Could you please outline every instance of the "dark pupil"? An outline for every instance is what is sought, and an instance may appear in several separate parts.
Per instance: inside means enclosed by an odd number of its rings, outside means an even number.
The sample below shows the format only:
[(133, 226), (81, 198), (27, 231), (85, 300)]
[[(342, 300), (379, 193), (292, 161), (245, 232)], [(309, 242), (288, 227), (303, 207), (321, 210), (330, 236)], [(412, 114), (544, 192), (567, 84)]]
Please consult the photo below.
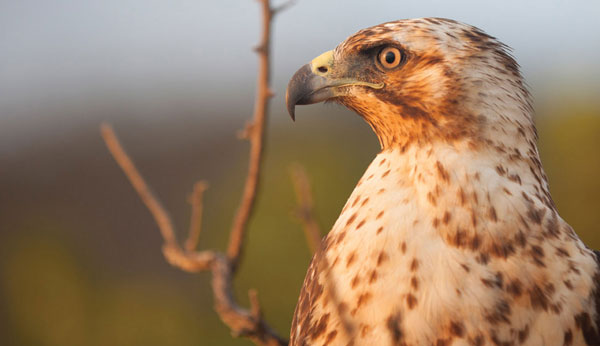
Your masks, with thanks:
[(394, 52), (387, 52), (385, 55), (385, 60), (388, 64), (392, 64), (395, 61), (396, 57), (396, 56)]

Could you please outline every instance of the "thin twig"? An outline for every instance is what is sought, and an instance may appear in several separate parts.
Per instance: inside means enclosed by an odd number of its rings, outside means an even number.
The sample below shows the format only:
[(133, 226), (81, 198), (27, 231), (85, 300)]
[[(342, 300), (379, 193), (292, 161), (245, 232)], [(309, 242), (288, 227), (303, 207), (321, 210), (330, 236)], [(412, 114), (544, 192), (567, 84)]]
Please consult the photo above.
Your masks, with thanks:
[(101, 124), (101, 133), (106, 144), (113, 157), (120, 166), (142, 200), (153, 216), (157, 224), (164, 239), (167, 244), (177, 244), (173, 224), (169, 215), (156, 196), (152, 192), (130, 158), (122, 147), (111, 126), (105, 123)]
[(102, 123), (101, 132), (107, 147), (154, 218), (159, 228), (164, 241), (163, 254), (170, 264), (188, 272), (212, 271), (212, 288), (215, 304), (215, 308), (221, 319), (231, 330), (233, 335), (247, 337), (258, 345), (278, 346), (287, 345), (288, 341), (280, 337), (263, 319), (256, 292), (251, 290), (249, 294), (251, 306), (250, 310), (239, 307), (234, 299), (232, 284), (235, 271), (238, 266), (243, 248), (244, 238), (253, 211), (259, 184), (266, 121), (269, 101), (273, 94), (269, 86), (270, 76), (270, 43), (271, 23), (276, 12), (292, 4), (284, 4), (276, 10), (270, 7), (270, 0), (259, 0), (261, 4), (263, 29), (260, 44), (256, 50), (259, 56), (259, 65), (256, 100), (253, 119), (246, 127), (244, 134), (250, 143), (249, 168), (240, 205), (233, 221), (226, 255), (212, 250), (195, 251), (201, 231), (203, 205), (202, 198), (207, 185), (203, 182), (196, 183), (191, 199), (192, 213), (188, 237), (183, 248), (177, 242), (175, 229), (170, 216), (153, 193), (121, 145), (111, 126)]
[(140, 197), (151, 213), (157, 224), (164, 240), (163, 251), (164, 255), (169, 263), (183, 270), (190, 272), (196, 272), (210, 269), (210, 266), (215, 256), (214, 252), (208, 251), (204, 251), (199, 253), (193, 252), (186, 252), (178, 245), (175, 234), (175, 229), (172, 221), (168, 213), (157, 198), (151, 191), (149, 187), (128, 155), (123, 148), (114, 131), (109, 124), (105, 123), (101, 125), (101, 133), (106, 144), (114, 159), (119, 165)]
[(257, 83), (257, 91), (253, 119), (246, 127), (245, 134), (250, 142), (250, 149), (248, 173), (245, 183), (243, 193), (240, 204), (233, 221), (227, 251), (227, 255), (232, 265), (234, 272), (237, 268), (239, 260), (242, 254), (245, 235), (254, 208), (259, 182), (265, 131), (265, 124), (270, 98), (274, 95), (269, 86), (270, 80), (270, 47), (271, 25), (274, 13), (268, 0), (260, 0), (262, 13), (262, 34), (260, 42), (256, 51), (259, 57), (259, 63)]
[(187, 251), (193, 251), (196, 249), (201, 231), (202, 225), (203, 203), (203, 197), (204, 191), (208, 188), (208, 184), (204, 181), (198, 181), (194, 186), (194, 190), (190, 197), (189, 201), (192, 206), (192, 213), (190, 221), (190, 226), (187, 239), (184, 246)]
[(291, 176), (297, 200), (298, 207), (294, 213), (303, 225), (303, 229), (311, 252), (314, 253), (319, 249), (319, 245), (321, 241), (321, 231), (315, 216), (313, 199), (309, 180), (304, 168), (297, 164), (291, 166)]
[(287, 9), (292, 6), (296, 3), (296, 0), (289, 0), (271, 9), (274, 15), (286, 10)]

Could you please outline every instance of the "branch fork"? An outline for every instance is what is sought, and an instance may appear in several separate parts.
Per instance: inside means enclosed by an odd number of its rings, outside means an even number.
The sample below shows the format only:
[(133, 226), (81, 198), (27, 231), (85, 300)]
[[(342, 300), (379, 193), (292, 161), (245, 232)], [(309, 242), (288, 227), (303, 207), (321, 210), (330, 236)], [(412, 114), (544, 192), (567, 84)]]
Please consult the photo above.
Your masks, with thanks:
[(289, 1), (275, 8), (270, 8), (270, 0), (259, 0), (262, 11), (262, 30), (261, 39), (256, 51), (259, 57), (259, 65), (257, 85), (257, 93), (252, 120), (241, 133), (242, 137), (248, 139), (250, 144), (248, 171), (240, 204), (233, 219), (228, 246), (226, 253), (210, 250), (197, 251), (201, 229), (203, 206), (203, 195), (208, 186), (203, 180), (195, 184), (189, 200), (192, 209), (189, 232), (183, 247), (177, 241), (174, 225), (168, 213), (151, 190), (120, 143), (111, 126), (107, 124), (101, 124), (101, 134), (111, 154), (123, 171), (138, 194), (155, 219), (164, 241), (162, 252), (168, 263), (184, 271), (195, 272), (211, 271), (212, 275), (212, 286), (215, 308), (221, 319), (231, 329), (233, 336), (245, 336), (258, 345), (287, 345), (288, 341), (278, 335), (264, 320), (256, 292), (252, 290), (248, 293), (251, 305), (249, 310), (239, 306), (234, 298), (232, 284), (234, 276), (243, 252), (245, 236), (253, 212), (260, 179), (260, 174), (269, 101), (275, 95), (270, 88), (270, 52), (271, 24), (274, 16), (282, 10), (292, 5), (294, 1)]

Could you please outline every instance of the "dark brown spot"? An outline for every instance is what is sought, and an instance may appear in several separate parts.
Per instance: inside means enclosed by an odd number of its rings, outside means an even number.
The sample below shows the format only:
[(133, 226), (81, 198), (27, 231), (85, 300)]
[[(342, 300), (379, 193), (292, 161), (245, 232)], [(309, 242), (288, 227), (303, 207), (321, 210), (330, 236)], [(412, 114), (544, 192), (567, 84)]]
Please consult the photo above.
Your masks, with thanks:
[(387, 261), (389, 257), (388, 256), (384, 251), (381, 251), (378, 256), (377, 259), (377, 266), (380, 266), (383, 262)]
[(427, 195), (427, 197), (430, 203), (434, 206), (438, 205), (437, 204), (437, 203), (436, 199), (432, 193), (433, 192), (428, 192)]
[(358, 274), (356, 275), (355, 275), (351, 281), (351, 287), (352, 289), (356, 288), (356, 287), (360, 281), (360, 278)]
[(413, 276), (412, 278), (411, 276), (411, 286), (414, 290), (418, 290), (419, 282), (417, 278)]
[(574, 290), (572, 289), (574, 288), (570, 280), (564, 280), (564, 283), (566, 287), (570, 290)]
[(570, 346), (572, 343), (573, 339), (573, 335), (571, 330), (569, 329), (567, 329), (564, 334), (563, 342), (563, 346)]
[(535, 285), (529, 290), (530, 302), (532, 307), (537, 310), (542, 309), (546, 311), (547, 311), (548, 307), (548, 298), (545, 293), (539, 286)]
[(481, 278), (481, 282), (487, 287), (490, 288), (494, 288), (495, 284), (495, 280), (485, 278)]
[(417, 259), (413, 259), (410, 264), (410, 271), (412, 271), (413, 272), (417, 270), (419, 265), (419, 261)]
[(528, 338), (529, 334), (529, 325), (527, 325), (521, 330), (519, 330), (518, 335), (519, 340), (522, 344)]
[(489, 208), (488, 216), (491, 221), (496, 222), (497, 222), (497, 215), (496, 210), (493, 206)]
[(564, 249), (560, 247), (556, 249), (556, 254), (561, 257), (569, 257), (569, 253)]
[(478, 235), (476, 233), (472, 238), (470, 242), (470, 249), (474, 251), (478, 249), (480, 245), (480, 240)]
[(366, 220), (364, 219), (361, 221), (360, 221), (356, 228), (357, 229), (361, 228), (366, 222)]
[(406, 297), (407, 308), (408, 307), (411, 311), (417, 304), (417, 300), (415, 296), (410, 293), (408, 293)]
[(446, 339), (437, 339), (435, 345), (436, 346), (449, 346), (450, 344), (450, 340)]
[(448, 224), (451, 218), (451, 214), (447, 211), (446, 210), (443, 216), (442, 221), (446, 226)]
[(527, 215), (530, 220), (536, 224), (541, 224), (542, 219), (546, 211), (545, 209), (537, 209), (533, 207), (530, 207), (527, 213)]
[(378, 278), (378, 274), (376, 270), (372, 270), (370, 275), (369, 276), (369, 284), (370, 284), (374, 283), (377, 279)]
[(459, 201), (461, 205), (465, 205), (466, 199), (465, 193), (461, 186), (458, 191), (458, 195)]
[(439, 177), (444, 181), (448, 182), (449, 180), (449, 174), (439, 160), (436, 163), (437, 172)]
[(363, 293), (358, 297), (356, 308), (360, 308), (361, 306), (369, 301), (371, 297), (371, 293), (367, 292)]
[(347, 258), (346, 267), (348, 267), (355, 261), (356, 257), (356, 253), (353, 251)]
[(503, 166), (499, 165), (495, 167), (497, 172), (500, 176), (504, 176), (506, 174), (506, 170)]
[(544, 254), (543, 248), (537, 245), (532, 245), (531, 247), (531, 251), (530, 253), (534, 263), (538, 266), (543, 267), (545, 267), (545, 263), (543, 262)]
[(476, 257), (476, 261), (481, 264), (486, 264), (489, 262), (490, 256), (488, 253), (481, 253)]
[(384, 214), (384, 211), (383, 210), (381, 211), (377, 214), (376, 219), (380, 219)]
[(512, 296), (517, 297), (521, 295), (522, 291), (522, 285), (519, 279), (514, 279), (507, 284), (506, 289)]
[(575, 316), (575, 321), (577, 328), (581, 329), (584, 336), (585, 342), (586, 340), (587, 345), (600, 345), (600, 338), (596, 329), (593, 325), (589, 313), (583, 312)]
[(453, 321), (450, 325), (450, 332), (453, 336), (458, 337), (462, 337), (464, 334), (464, 327), (462, 323), (463, 322), (459, 322)]
[(334, 330), (329, 333), (328, 334), (326, 339), (325, 344), (329, 344), (329, 343), (333, 342), (333, 341), (337, 335), (337, 330)]
[(382, 178), (384, 178), (389, 174), (391, 170), (388, 170), (382, 174)]
[(361, 337), (363, 337), (364, 338), (369, 332), (371, 328), (369, 325), (362, 324), (360, 325)]
[(504, 300), (499, 300), (495, 305), (492, 311), (488, 312), (488, 313), (485, 317), (491, 324), (506, 323), (510, 323), (509, 317), (511, 313), (510, 305)]
[(311, 326), (309, 333), (311, 336), (313, 340), (317, 338), (322, 334), (326, 332), (328, 321), (330, 314), (328, 313), (323, 315), (322, 315), (316, 325)]
[(381, 226), (377, 229), (376, 234), (380, 234), (382, 232), (383, 228), (383, 226)]
[(482, 335), (477, 335), (474, 339), (470, 340), (472, 345), (475, 346), (483, 346), (484, 344), (484, 339)]
[(393, 344), (395, 345), (399, 344), (402, 338), (403, 334), (401, 328), (401, 317), (400, 313), (398, 313), (389, 316), (386, 322), (386, 324), (391, 336)]
[(512, 174), (508, 176), (508, 179), (519, 184), (520, 185), (522, 184), (520, 176), (517, 174)]
[(347, 220), (346, 225), (347, 226), (348, 226), (356, 219), (357, 215), (356, 213), (353, 213), (349, 219)]
[(523, 192), (522, 191), (522, 196), (525, 200), (525, 201), (529, 203), (533, 203), (533, 200), (529, 197), (527, 193)]

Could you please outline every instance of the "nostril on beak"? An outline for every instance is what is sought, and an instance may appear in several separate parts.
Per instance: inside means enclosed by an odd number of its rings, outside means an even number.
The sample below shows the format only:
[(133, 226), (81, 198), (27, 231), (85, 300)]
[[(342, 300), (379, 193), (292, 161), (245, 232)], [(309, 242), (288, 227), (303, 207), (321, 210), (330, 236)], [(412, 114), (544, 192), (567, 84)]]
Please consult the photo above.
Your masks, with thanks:
[(317, 68), (318, 71), (322, 73), (327, 73), (328, 71), (328, 70), (327, 66), (321, 66)]

